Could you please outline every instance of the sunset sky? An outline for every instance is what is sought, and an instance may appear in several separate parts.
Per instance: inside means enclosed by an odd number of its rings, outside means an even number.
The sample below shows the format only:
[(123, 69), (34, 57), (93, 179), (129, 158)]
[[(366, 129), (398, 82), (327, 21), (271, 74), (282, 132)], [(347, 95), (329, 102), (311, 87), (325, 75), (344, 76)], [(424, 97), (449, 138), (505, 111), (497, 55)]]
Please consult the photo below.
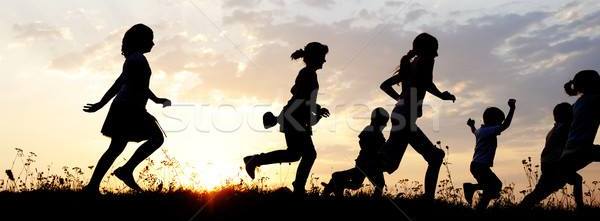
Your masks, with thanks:
[[(3, 93), (0, 97), (0, 169), (10, 168), (17, 147), (38, 154), (37, 168), (94, 165), (111, 141), (99, 133), (109, 106), (94, 114), (82, 112), (82, 105), (98, 101), (120, 73), (124, 59), (120, 52), (121, 39), (125, 31), (134, 24), (143, 23), (154, 29), (156, 47), (147, 56), (153, 71), (151, 88), (159, 96), (170, 98), (174, 105), (164, 109), (152, 103), (147, 107), (167, 132), (165, 147), (172, 156), (197, 171), (205, 186), (219, 185), (227, 178), (238, 178), (243, 156), (285, 147), (284, 137), (276, 129), (262, 130), (261, 115), (266, 111), (278, 112), (290, 96), (289, 90), (303, 62), (290, 61), (289, 55), (309, 42), (318, 40), (331, 48), (324, 68), (318, 72), (320, 87), (319, 103), (332, 110), (332, 116), (315, 127), (314, 140), (318, 155), (313, 171), (317, 176), (327, 180), (332, 172), (352, 167), (359, 150), (357, 135), (366, 124), (371, 109), (381, 106), (391, 111), (394, 101), (379, 90), (379, 84), (389, 76), (418, 33), (427, 32), (437, 37), (440, 45), (433, 76), (439, 88), (453, 92), (457, 97), (456, 103), (440, 101), (429, 94), (426, 100), (425, 115), (418, 123), (432, 141), (441, 141), (450, 147), (450, 166), (456, 183), (473, 181), (468, 169), (475, 140), (465, 123), (470, 116), (480, 122), (485, 107), (496, 106), (506, 111), (508, 98), (517, 98), (517, 108), (512, 126), (500, 136), (494, 169), (505, 184), (516, 183), (520, 188), (527, 184), (520, 161), (531, 155), (536, 163), (547, 132), (553, 125), (551, 111), (555, 103), (575, 101), (563, 92), (562, 85), (581, 69), (600, 69), (600, 1), (525, 0), (521, 1), (431, 0), (412, 1), (344, 0), (233, 0), (214, 1), (194, 0), (79, 1), (59, 0), (50, 1), (21, 0), (4, 2), (0, 8), (0, 83)], [(403, 178), (422, 181), (427, 163), (410, 147), (398, 171), (386, 177), (389, 185)], [(257, 176), (269, 176), (274, 185), (291, 185), (297, 164), (264, 166)], [(600, 180), (600, 164), (594, 164), (581, 171), (586, 181)], [(127, 158), (139, 144), (131, 143), (123, 156)], [(117, 167), (124, 162), (117, 159)], [(158, 151), (153, 157), (162, 157)]]

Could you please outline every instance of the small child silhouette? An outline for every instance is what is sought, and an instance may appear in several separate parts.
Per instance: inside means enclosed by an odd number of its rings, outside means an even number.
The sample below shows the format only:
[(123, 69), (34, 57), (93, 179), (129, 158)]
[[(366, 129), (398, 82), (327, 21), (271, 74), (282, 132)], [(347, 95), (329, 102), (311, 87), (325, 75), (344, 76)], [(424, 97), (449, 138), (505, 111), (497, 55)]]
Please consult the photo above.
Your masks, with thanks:
[[(600, 145), (593, 144), (600, 124), (600, 91), (600, 76), (595, 70), (584, 70), (577, 73), (573, 79), (564, 85), (565, 92), (570, 96), (580, 96), (573, 105), (573, 117), (564, 148), (562, 151), (559, 162), (559, 174), (551, 179), (555, 180), (552, 184), (536, 190), (524, 198), (520, 205), (523, 207), (531, 207), (544, 199), (554, 192), (562, 188), (566, 183), (571, 182), (577, 179), (577, 171), (584, 168), (593, 162), (600, 162)], [(583, 202), (578, 202), (578, 208), (583, 207)], [(579, 193), (575, 193), (577, 198)], [(575, 200), (580, 201), (580, 199)]]
[(470, 170), (478, 184), (466, 183), (463, 186), (465, 197), (468, 203), (472, 204), (474, 192), (478, 190), (483, 190), (482, 197), (476, 207), (478, 209), (485, 209), (491, 200), (499, 197), (502, 186), (500, 179), (494, 173), (491, 169), (495, 156), (497, 145), (497, 136), (499, 135), (510, 126), (514, 114), (516, 99), (509, 99), (508, 104), (510, 108), (508, 115), (505, 117), (504, 113), (497, 107), (490, 107), (485, 110), (483, 116), (484, 124), (478, 129), (475, 128), (475, 122), (472, 118), (467, 121), (467, 124), (476, 138), (476, 143), (475, 152), (470, 166)]
[[(561, 103), (556, 105), (553, 111), (555, 122), (554, 126), (548, 133), (545, 145), (541, 154), (541, 175), (535, 189), (525, 197), (520, 206), (526, 206), (528, 207), (538, 202), (533, 202), (534, 199), (548, 191), (552, 192), (552, 186), (564, 186), (564, 183), (561, 183), (560, 174), (560, 160), (562, 153), (567, 141), (569, 131), (571, 126), (573, 113), (572, 106), (568, 103)], [(578, 208), (582, 208), (584, 204), (583, 200), (582, 183), (582, 178), (577, 172), (569, 174), (567, 182), (573, 185), (573, 193)]]
[(329, 183), (322, 183), (324, 187), (323, 195), (329, 195), (333, 193), (337, 196), (343, 196), (344, 189), (351, 189), (355, 190), (360, 188), (367, 177), (375, 187), (374, 194), (376, 196), (382, 195), (385, 182), (383, 172), (380, 168), (380, 164), (378, 154), (382, 146), (385, 142), (385, 138), (382, 131), (386, 126), (389, 119), (389, 113), (384, 109), (380, 107), (373, 110), (371, 116), (371, 123), (363, 129), (359, 136), (359, 144), (361, 149), (354, 168), (347, 170), (333, 173)]
[(125, 164), (114, 171), (114, 175), (131, 188), (137, 191), (143, 190), (136, 182), (133, 175), (134, 169), (162, 145), (164, 141), (163, 131), (157, 121), (146, 109), (147, 100), (151, 100), (166, 107), (171, 105), (171, 101), (165, 98), (159, 98), (150, 90), (149, 86), (151, 71), (149, 64), (144, 54), (150, 52), (154, 45), (152, 29), (143, 24), (135, 24), (125, 34), (122, 41), (122, 54), (125, 58), (122, 73), (98, 103), (84, 105), (83, 111), (91, 113), (96, 112), (107, 104), (114, 98), (101, 131), (103, 135), (112, 138), (108, 149), (99, 160), (90, 180), (84, 191), (97, 194), (101, 181), (118, 156), (122, 153), (128, 142), (136, 142), (145, 141)]

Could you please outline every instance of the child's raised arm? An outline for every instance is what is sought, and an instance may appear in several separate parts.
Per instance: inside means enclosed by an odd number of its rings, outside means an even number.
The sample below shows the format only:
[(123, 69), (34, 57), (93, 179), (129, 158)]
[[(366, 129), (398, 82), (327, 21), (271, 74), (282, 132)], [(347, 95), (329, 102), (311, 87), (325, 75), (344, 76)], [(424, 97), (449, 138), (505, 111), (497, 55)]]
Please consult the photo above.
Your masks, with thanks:
[(475, 121), (473, 119), (469, 118), (467, 122), (467, 124), (470, 128), (472, 133), (475, 134), (476, 130), (475, 125)]
[(501, 126), (501, 130), (503, 131), (507, 129), (510, 125), (514, 114), (515, 109), (515, 105), (516, 101), (515, 99), (509, 99), (508, 104), (509, 108), (510, 108), (506, 118), (503, 122)]

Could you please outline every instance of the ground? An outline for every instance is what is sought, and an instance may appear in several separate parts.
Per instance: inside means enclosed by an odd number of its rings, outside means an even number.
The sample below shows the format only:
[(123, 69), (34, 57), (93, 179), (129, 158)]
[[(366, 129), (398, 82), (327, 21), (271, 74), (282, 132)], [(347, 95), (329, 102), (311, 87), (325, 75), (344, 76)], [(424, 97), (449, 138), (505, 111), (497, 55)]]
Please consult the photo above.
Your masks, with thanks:
[(2, 217), (9, 218), (4, 220), (120, 220), (243, 220), (372, 220), (376, 219), (401, 220), (486, 220), (503, 220), (507, 221), (524, 220), (600, 220), (600, 208), (589, 209), (582, 211), (536, 209), (528, 210), (513, 208), (492, 208), (483, 212), (474, 211), (463, 205), (453, 205), (443, 202), (427, 202), (419, 199), (385, 198), (374, 199), (366, 196), (358, 196), (342, 198), (326, 197), (311, 195), (304, 199), (294, 198), (288, 191), (273, 191), (269, 192), (226, 190), (210, 193), (201, 193), (190, 191), (173, 191), (168, 193), (108, 194), (97, 196), (71, 191), (39, 191), (19, 193), (0, 192), (0, 205)]

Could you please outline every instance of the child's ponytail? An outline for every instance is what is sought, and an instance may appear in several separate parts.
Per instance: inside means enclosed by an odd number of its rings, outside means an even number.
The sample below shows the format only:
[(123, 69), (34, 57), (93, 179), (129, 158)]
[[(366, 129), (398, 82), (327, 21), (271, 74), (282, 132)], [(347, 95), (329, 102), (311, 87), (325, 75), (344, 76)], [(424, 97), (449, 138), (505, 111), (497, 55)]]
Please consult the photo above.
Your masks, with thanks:
[(564, 88), (566, 94), (570, 96), (575, 96), (579, 93), (575, 90), (573, 80), (568, 81), (570, 82), (565, 83)]
[(299, 49), (297, 50), (290, 55), (292, 56), (290, 56), (292, 60), (296, 60), (302, 58), (304, 58), (306, 53), (305, 52), (303, 49)]
[(596, 71), (592, 70), (584, 70), (579, 72), (575, 75), (574, 79), (568, 82), (564, 85), (565, 91), (569, 96), (574, 96), (580, 93), (591, 94), (598, 94), (600, 86), (600, 75)]

